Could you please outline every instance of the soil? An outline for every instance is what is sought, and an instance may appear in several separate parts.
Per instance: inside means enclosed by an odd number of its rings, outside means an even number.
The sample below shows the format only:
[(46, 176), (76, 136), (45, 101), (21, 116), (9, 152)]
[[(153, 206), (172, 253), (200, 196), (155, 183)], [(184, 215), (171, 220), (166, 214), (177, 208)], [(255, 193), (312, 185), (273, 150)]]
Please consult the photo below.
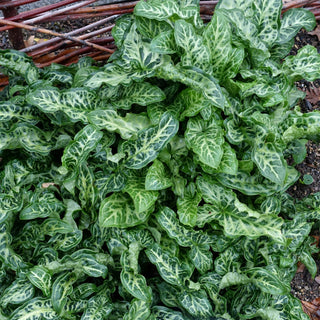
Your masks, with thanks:
[[(309, 142), (307, 145), (307, 157), (302, 163), (296, 166), (296, 169), (300, 172), (302, 177), (306, 174), (311, 175), (314, 182), (309, 185), (304, 184), (301, 179), (287, 191), (294, 197), (300, 199), (316, 192), (320, 192), (320, 144)], [(318, 268), (317, 277), (313, 280), (307, 269), (302, 267), (299, 268), (291, 284), (292, 294), (301, 300), (310, 302), (319, 297), (320, 297), (320, 287), (318, 277), (320, 274), (320, 260), (316, 260)], [(320, 110), (320, 79), (312, 82), (304, 81), (297, 82), (297, 87), (306, 92), (306, 99), (300, 103), (301, 112), (311, 112), (315, 110)], [(294, 46), (290, 54), (296, 54), (298, 49), (308, 44), (316, 47), (320, 54), (320, 41), (317, 35), (312, 35), (302, 30), (296, 37)], [(318, 233), (320, 230), (314, 230), (314, 233)]]
[[(314, 182), (308, 185), (303, 183), (301, 179), (287, 191), (295, 198), (300, 199), (309, 195), (320, 191), (320, 144), (309, 142), (307, 145), (307, 158), (295, 168), (301, 173), (301, 177), (306, 174), (311, 175)], [(301, 300), (310, 302), (320, 297), (320, 277), (313, 279), (307, 269), (302, 266), (300, 266), (291, 284), (292, 290), (292, 294)], [(306, 99), (301, 102), (300, 107), (302, 112), (310, 112), (316, 110), (320, 110), (320, 79), (312, 82), (301, 81), (296, 84), (300, 89), (306, 92)], [(290, 54), (296, 54), (298, 49), (308, 44), (316, 47), (320, 54), (320, 27), (319, 29), (319, 35), (309, 33), (302, 31), (296, 36), (295, 43)], [(59, 32), (68, 32), (89, 23), (86, 21), (77, 20), (79, 21), (71, 21), (61, 24), (57, 22), (41, 25), (45, 28)], [(3, 32), (0, 36), (0, 49), (12, 48), (8, 39), (7, 32)], [(317, 276), (320, 276), (320, 254), (316, 260), (318, 268)], [(23, 31), (26, 40), (33, 34), (28, 31)], [(314, 230), (315, 234), (319, 234), (319, 230)], [(42, 37), (37, 34), (36, 37)]]

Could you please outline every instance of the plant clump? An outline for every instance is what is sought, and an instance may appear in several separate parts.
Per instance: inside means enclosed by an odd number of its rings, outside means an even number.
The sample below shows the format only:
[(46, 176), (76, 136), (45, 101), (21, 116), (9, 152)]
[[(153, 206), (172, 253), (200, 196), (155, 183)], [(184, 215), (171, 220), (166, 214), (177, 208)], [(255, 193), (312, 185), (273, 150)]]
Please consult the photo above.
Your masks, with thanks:
[(320, 56), (313, 46), (305, 46), (294, 56), (287, 56), (299, 29), (312, 30), (316, 24), (313, 14), (303, 9), (291, 9), (280, 18), (282, 0), (221, 0), (208, 24), (201, 21), (198, 0), (150, 0), (137, 3), (133, 14), (121, 17), (112, 31), (118, 49), (105, 66), (97, 68), (88, 57), (68, 67), (55, 64), (39, 70), (27, 55), (11, 50), (0, 51), (0, 64), (4, 73), (10, 74), (10, 83), (0, 95), (0, 176), (0, 320), (81, 319), (169, 320), (204, 319), (230, 320), (255, 319), (280, 320), (308, 319), (299, 301), (290, 294), (290, 284), (300, 260), (315, 277), (316, 267), (312, 254), (318, 251), (310, 234), (313, 223), (319, 222), (320, 195), (316, 194), (298, 201), (289, 196), (285, 191), (301, 177), (293, 166), (304, 161), (306, 141), (320, 141), (320, 112), (301, 113), (297, 104), (305, 95), (295, 87), (295, 81), (320, 79)]

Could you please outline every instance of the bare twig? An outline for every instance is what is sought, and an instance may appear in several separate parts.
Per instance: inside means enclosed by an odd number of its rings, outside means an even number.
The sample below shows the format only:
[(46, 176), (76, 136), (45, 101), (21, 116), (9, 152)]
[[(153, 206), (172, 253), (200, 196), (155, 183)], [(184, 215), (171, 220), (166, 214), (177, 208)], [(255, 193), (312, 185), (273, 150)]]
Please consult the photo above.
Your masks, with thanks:
[[(88, 29), (96, 27), (111, 21), (118, 17), (119, 16), (111, 16), (113, 17), (108, 17), (99, 21), (93, 23), (78, 29), (65, 34), (67, 36), (72, 36), (88, 30)], [(33, 52), (35, 56), (36, 54), (37, 56), (38, 52), (34, 50), (38, 50), (41, 48), (46, 47), (50, 45), (58, 42), (61, 41), (61, 37), (56, 37), (49, 40), (44, 43), (42, 43), (29, 47), (20, 51), (25, 52)]]
[(112, 53), (113, 51), (109, 49), (92, 43), (85, 40), (80, 39), (76, 37), (74, 37), (63, 34), (58, 33), (47, 29), (35, 27), (26, 24), (20, 23), (15, 22), (2, 19), (0, 19), (0, 24), (6, 24), (11, 25), (15, 27), (22, 28), (33, 31), (51, 35), (59, 37), (68, 40), (72, 41), (77, 42), (83, 45), (94, 48), (101, 51), (111, 52)]

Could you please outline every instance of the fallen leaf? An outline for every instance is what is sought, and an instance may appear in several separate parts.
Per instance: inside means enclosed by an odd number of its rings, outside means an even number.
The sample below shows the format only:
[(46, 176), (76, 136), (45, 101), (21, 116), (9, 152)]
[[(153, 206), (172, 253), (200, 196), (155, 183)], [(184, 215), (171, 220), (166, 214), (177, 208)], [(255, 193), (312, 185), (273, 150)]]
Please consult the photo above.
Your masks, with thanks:
[(319, 309), (320, 308), (312, 303), (304, 301), (301, 301), (303, 309), (304, 312), (309, 316), (311, 320), (320, 320), (319, 314), (320, 315)]
[(318, 26), (312, 31), (308, 33), (311, 35), (315, 35), (317, 36), (319, 41), (320, 41), (320, 25), (316, 25)]
[(298, 262), (298, 264), (297, 271), (295, 272), (299, 273), (304, 272), (305, 268), (305, 265), (300, 262)]
[(306, 98), (309, 102), (313, 104), (317, 104), (320, 100), (320, 88), (315, 87), (311, 87), (306, 93)]

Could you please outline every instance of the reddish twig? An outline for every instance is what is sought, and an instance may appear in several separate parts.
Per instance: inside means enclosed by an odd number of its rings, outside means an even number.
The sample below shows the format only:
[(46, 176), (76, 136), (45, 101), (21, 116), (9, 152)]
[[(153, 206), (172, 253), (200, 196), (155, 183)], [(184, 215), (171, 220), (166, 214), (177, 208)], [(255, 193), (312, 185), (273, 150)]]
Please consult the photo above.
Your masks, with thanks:
[(98, 50), (109, 52), (113, 52), (108, 49), (101, 46), (96, 45), (90, 42), (74, 37), (58, 33), (47, 29), (35, 27), (26, 24), (20, 23), (15, 22), (2, 19), (0, 19), (0, 24), (8, 24), (19, 28), (23, 28), (29, 30), (42, 33), (47, 34), (58, 37), (68, 40), (72, 41), (77, 42), (83, 45), (94, 48)]
[[(99, 21), (93, 23), (78, 29), (65, 34), (67, 36), (72, 36), (88, 30), (89, 29), (94, 28), (101, 25), (109, 22), (113, 20), (119, 16), (111, 16), (113, 17), (108, 17)], [(56, 37), (49, 40), (44, 43), (41, 43), (27, 48), (20, 51), (28, 53), (29, 52), (33, 52), (33, 53), (29, 55), (36, 55), (40, 53), (36, 50), (38, 50), (44, 47), (48, 47), (48, 46), (58, 42), (61, 41), (61, 37)]]

